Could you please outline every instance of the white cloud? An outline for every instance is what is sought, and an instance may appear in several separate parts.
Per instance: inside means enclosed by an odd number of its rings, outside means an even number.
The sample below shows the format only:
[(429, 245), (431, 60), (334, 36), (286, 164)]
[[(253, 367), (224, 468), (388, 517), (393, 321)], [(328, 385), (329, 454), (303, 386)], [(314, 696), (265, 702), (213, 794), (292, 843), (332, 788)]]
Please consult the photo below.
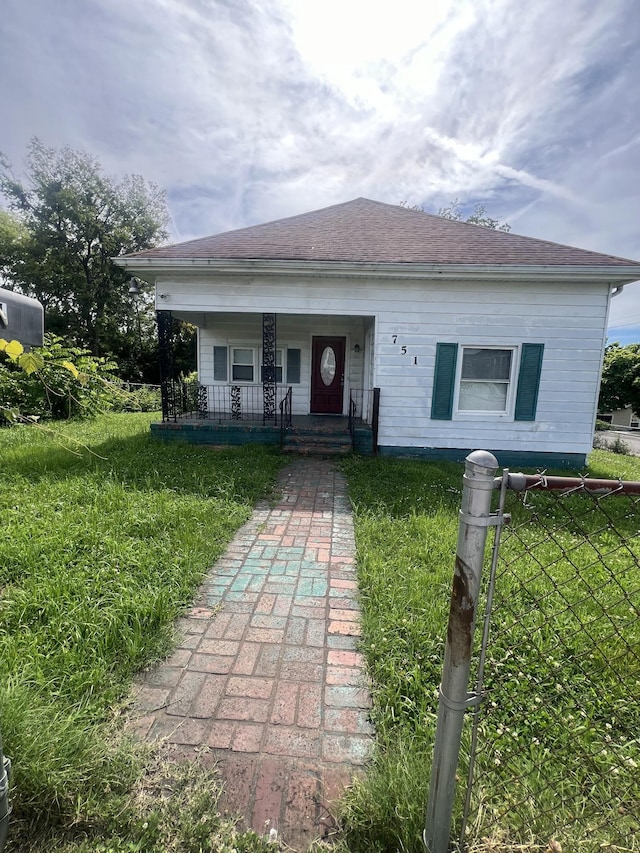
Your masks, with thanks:
[[(348, 0), (75, 0), (29, 0), (5, 0), (0, 25), (0, 77), (9, 83), (0, 90), (0, 148), (19, 162), (29, 137), (37, 134), (48, 144), (84, 148), (94, 153), (111, 173), (138, 172), (167, 188), (179, 239), (290, 215), (362, 195), (396, 203), (403, 199), (435, 209), (457, 197), (466, 203), (485, 202), (491, 214), (511, 222), (514, 231), (640, 259), (640, 240), (635, 226), (640, 198), (640, 171), (637, 166), (640, 114), (638, 98), (640, 23), (633, 0), (541, 0), (531, 5), (512, 0)], [(616, 312), (638, 303), (640, 298), (625, 294), (614, 302)]]

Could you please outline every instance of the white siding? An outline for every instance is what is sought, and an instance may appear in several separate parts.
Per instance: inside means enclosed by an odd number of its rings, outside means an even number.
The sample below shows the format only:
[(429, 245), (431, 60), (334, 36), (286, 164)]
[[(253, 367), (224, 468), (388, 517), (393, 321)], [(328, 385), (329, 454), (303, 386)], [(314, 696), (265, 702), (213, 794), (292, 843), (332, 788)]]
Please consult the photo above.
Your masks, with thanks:
[[(257, 343), (261, 340), (260, 315), (239, 316), (239, 305), (250, 311), (278, 313), (278, 341), (302, 349), (302, 384), (296, 390), (296, 411), (308, 410), (308, 382), (311, 334), (346, 334), (348, 381), (354, 388), (374, 382), (381, 390), (379, 445), (438, 448), (479, 448), (558, 453), (588, 453), (591, 446), (610, 287), (604, 282), (597, 283), (477, 281), (339, 280), (331, 278), (279, 279), (262, 276), (235, 278), (228, 276), (215, 280), (202, 278), (181, 282), (158, 281), (157, 292), (165, 295), (158, 307), (180, 312), (211, 312), (201, 335), (202, 382), (209, 382), (205, 366), (215, 343), (245, 335), (250, 327)], [(431, 420), (430, 413), (437, 342), (454, 342), (460, 345), (520, 347), (523, 342), (545, 344), (536, 418), (535, 422), (515, 422), (512, 416), (484, 416), (454, 415), (451, 421)], [(362, 346), (357, 357), (353, 350), (356, 342)], [(370, 346), (374, 357), (367, 360)]]

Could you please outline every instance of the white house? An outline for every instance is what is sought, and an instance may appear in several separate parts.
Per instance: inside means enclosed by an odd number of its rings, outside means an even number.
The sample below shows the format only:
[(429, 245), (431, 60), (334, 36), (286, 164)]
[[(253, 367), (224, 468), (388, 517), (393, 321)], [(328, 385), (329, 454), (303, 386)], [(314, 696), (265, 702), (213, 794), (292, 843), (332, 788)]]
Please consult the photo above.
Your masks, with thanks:
[[(134, 275), (155, 284), (161, 343), (165, 353), (165, 435), (215, 443), (231, 440), (276, 440), (273, 422), (302, 423), (308, 415), (338, 420), (352, 414), (374, 428), (373, 445), (381, 455), (461, 459), (474, 447), (493, 451), (502, 464), (581, 466), (591, 448), (610, 301), (624, 285), (640, 278), (640, 263), (450, 220), (397, 206), (362, 198), (309, 213), (116, 259)], [(167, 320), (171, 316), (198, 326), (198, 390), (196, 403), (181, 407), (175, 384), (169, 387), (170, 349)], [(191, 408), (199, 416), (187, 424), (180, 416)], [(246, 415), (254, 417), (254, 427), (242, 433)]]
[(640, 425), (640, 420), (637, 414), (633, 410), (631, 406), (630, 406), (610, 412), (598, 414), (598, 419), (615, 426), (632, 429), (637, 429)]

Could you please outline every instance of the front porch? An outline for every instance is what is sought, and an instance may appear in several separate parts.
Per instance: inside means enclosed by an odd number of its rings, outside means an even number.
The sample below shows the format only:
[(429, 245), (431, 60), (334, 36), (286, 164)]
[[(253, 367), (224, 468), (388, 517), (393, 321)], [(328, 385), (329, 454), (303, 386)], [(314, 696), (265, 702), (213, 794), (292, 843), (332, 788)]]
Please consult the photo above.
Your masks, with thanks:
[(198, 380), (178, 380), (173, 362), (173, 316), (170, 312), (158, 311), (163, 423), (152, 426), (155, 434), (167, 439), (219, 445), (252, 443), (277, 444), (285, 451), (334, 453), (355, 451), (372, 455), (377, 449), (379, 391), (367, 386), (372, 380), (374, 318), (364, 316), (280, 315), (269, 313), (207, 313), (202, 316), (180, 312), (177, 318), (198, 324)]
[(377, 446), (372, 425), (358, 417), (310, 415), (293, 415), (289, 424), (284, 423), (281, 416), (277, 422), (263, 423), (261, 413), (251, 417), (246, 413), (244, 419), (233, 419), (230, 413), (217, 413), (214, 417), (204, 416), (197, 412), (188, 412), (170, 420), (151, 424), (151, 433), (163, 440), (215, 446), (235, 446), (247, 444), (262, 444), (281, 447), (284, 452), (312, 455), (337, 455), (353, 452), (368, 456), (377, 455)]

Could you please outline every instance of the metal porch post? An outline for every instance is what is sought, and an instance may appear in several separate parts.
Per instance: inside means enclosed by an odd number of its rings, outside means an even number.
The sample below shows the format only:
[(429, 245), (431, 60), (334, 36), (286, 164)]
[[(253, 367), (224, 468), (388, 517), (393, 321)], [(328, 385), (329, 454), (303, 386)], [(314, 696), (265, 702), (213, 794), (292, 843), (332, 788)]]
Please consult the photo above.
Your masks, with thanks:
[(263, 355), (262, 359), (263, 411), (263, 424), (270, 420), (276, 422), (276, 314), (263, 313)]
[(174, 376), (173, 337), (173, 319), (170, 311), (160, 310), (156, 312), (159, 344), (159, 362), (161, 393), (162, 411), (163, 421), (167, 421), (171, 418), (176, 419)]

